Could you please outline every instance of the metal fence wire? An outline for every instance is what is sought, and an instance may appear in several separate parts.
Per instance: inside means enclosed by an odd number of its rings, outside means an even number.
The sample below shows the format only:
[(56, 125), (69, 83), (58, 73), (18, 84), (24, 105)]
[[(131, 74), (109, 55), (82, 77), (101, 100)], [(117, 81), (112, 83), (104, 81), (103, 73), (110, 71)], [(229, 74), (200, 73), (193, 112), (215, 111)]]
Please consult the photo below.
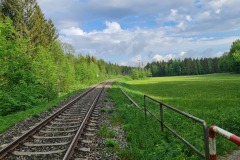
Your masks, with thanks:
[[(187, 113), (177, 109), (169, 105), (155, 99), (147, 95), (144, 95), (144, 106), (145, 120), (146, 118), (148, 113), (158, 121), (160, 122), (161, 126), (161, 131), (164, 131), (164, 128), (168, 129), (171, 133), (181, 140), (181, 141), (187, 145), (197, 154), (202, 158), (209, 160), (209, 146), (208, 131), (208, 127), (205, 121)], [(175, 112), (184, 116), (190, 120), (191, 120), (202, 125), (203, 129), (204, 144), (205, 154), (202, 153), (194, 146), (181, 136), (173, 129), (166, 124), (164, 122), (164, 108), (167, 108)], [(147, 109), (146, 100), (148, 99), (155, 102), (159, 104), (160, 115), (159, 118), (149, 110)]]
[[(161, 131), (163, 132), (165, 128), (178, 138), (184, 143), (192, 149), (197, 155), (206, 160), (209, 160), (209, 144), (208, 131), (208, 127), (205, 121), (187, 113), (173, 107), (169, 105), (155, 99), (147, 95), (144, 95), (144, 108), (141, 107), (129, 97), (125, 91), (121, 89), (121, 90), (124, 94), (134, 105), (137, 108), (145, 114), (145, 120), (147, 117), (147, 113), (160, 122), (161, 127)], [(176, 112), (176, 113), (184, 116), (188, 119), (201, 125), (203, 129), (202, 130), (203, 135), (204, 139), (204, 149), (205, 153), (204, 154), (200, 151), (194, 146), (181, 136), (173, 129), (166, 124), (164, 122), (164, 108), (170, 109), (172, 111)], [(147, 105), (146, 100), (148, 99), (157, 103), (159, 107), (160, 113), (159, 117), (158, 117), (154, 114), (148, 109), (147, 110)]]

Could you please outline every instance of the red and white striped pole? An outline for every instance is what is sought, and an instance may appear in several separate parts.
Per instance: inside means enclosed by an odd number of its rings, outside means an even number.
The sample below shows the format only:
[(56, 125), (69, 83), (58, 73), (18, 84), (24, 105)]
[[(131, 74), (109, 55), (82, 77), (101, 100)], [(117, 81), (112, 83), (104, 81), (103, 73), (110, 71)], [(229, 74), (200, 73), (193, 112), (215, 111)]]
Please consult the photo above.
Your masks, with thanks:
[(210, 156), (210, 160), (217, 160), (216, 151), (216, 146), (215, 133), (217, 133), (222, 136), (228, 139), (236, 144), (240, 145), (240, 137), (237, 136), (223, 129), (216, 126), (211, 126), (209, 129), (209, 148)]

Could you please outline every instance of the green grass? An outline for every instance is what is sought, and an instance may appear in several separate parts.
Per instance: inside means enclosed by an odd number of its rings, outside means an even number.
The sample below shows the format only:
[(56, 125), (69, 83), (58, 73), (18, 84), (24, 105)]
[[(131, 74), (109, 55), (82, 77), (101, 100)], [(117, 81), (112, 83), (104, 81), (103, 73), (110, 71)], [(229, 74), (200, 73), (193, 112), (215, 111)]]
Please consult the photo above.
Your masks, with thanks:
[(17, 123), (27, 118), (32, 116), (37, 118), (41, 112), (45, 111), (52, 108), (53, 106), (57, 105), (57, 104), (65, 99), (71, 95), (76, 94), (76, 93), (81, 91), (87, 88), (89, 86), (79, 86), (77, 90), (75, 87), (75, 91), (71, 91), (71, 92), (67, 94), (68, 93), (63, 94), (58, 98), (46, 104), (34, 107), (30, 109), (24, 111), (18, 112), (5, 116), (0, 116), (0, 133), (4, 132), (6, 130), (10, 127), (15, 125)]
[(106, 147), (111, 148), (117, 149), (119, 145), (117, 141), (113, 139), (108, 138), (106, 139), (105, 139), (104, 143)]
[(103, 137), (109, 138), (113, 138), (115, 135), (114, 131), (113, 131), (110, 129), (105, 125), (104, 125), (98, 130), (97, 134)]
[[(166, 77), (152, 78), (145, 80), (141, 80), (118, 82), (118, 83), (139, 105), (143, 106), (143, 95), (146, 94), (186, 112), (191, 114), (206, 121), (209, 126), (216, 125), (240, 136), (240, 114), (239, 116), (240, 110), (240, 75), (232, 74), (210, 74), (212, 75), (192, 76)], [(146, 122), (144, 119), (144, 114), (140, 113), (140, 111), (134, 108), (120, 92), (115, 84), (111, 92), (112, 98), (114, 99), (118, 109), (118, 116), (116, 117), (122, 124), (127, 133), (127, 139), (131, 145), (127, 152), (130, 159), (201, 159), (179, 140), (172, 136), (169, 131), (160, 132), (160, 126), (157, 121), (148, 116)], [(165, 108), (164, 113), (165, 122), (176, 131), (195, 146), (204, 153), (202, 131), (201, 126)], [(217, 152), (221, 155), (225, 154), (237, 148), (237, 146), (217, 135)], [(159, 116), (159, 109), (158, 105), (147, 101), (148, 108), (158, 116)]]

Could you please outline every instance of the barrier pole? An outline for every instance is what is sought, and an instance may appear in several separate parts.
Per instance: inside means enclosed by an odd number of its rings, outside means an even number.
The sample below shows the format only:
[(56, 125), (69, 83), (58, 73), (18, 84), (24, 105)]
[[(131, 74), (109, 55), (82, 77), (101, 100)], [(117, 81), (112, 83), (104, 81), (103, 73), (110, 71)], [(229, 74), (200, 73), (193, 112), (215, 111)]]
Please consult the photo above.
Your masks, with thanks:
[(209, 129), (209, 148), (210, 156), (210, 160), (217, 160), (216, 149), (216, 142), (215, 137), (216, 137), (215, 133), (217, 133), (227, 139), (228, 139), (234, 143), (238, 145), (240, 145), (240, 137), (237, 136), (219, 127), (215, 126), (211, 126)]

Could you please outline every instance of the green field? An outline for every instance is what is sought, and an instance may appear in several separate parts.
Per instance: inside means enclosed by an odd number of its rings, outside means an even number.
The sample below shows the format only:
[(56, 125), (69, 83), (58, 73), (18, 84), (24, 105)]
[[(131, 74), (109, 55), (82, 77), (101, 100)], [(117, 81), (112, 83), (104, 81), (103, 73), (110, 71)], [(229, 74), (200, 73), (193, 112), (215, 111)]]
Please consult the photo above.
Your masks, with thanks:
[[(198, 157), (188, 147), (172, 136), (170, 132), (166, 131), (164, 133), (160, 132), (160, 128), (157, 122), (149, 117), (147, 122), (144, 121), (144, 115), (130, 105), (124, 96), (120, 96), (121, 93), (117, 87), (121, 86), (139, 105), (143, 106), (143, 95), (146, 94), (188, 113), (206, 121), (209, 127), (214, 124), (235, 134), (240, 136), (240, 80), (240, 75), (234, 74), (210, 74), (212, 75), (190, 76), (168, 77), (150, 78), (146, 80), (124, 81), (117, 82), (111, 91), (111, 94), (119, 110), (118, 120), (122, 122), (127, 133), (127, 137), (131, 145), (124, 155), (131, 159), (202, 159)], [(202, 130), (201, 126), (190, 121), (183, 117), (168, 110), (164, 110), (164, 114), (165, 122), (200, 150), (204, 153), (203, 144)], [(237, 148), (237, 146), (218, 136), (217, 139), (217, 149), (218, 155), (223, 155)], [(159, 109), (158, 105), (147, 102), (149, 109), (159, 116)]]

